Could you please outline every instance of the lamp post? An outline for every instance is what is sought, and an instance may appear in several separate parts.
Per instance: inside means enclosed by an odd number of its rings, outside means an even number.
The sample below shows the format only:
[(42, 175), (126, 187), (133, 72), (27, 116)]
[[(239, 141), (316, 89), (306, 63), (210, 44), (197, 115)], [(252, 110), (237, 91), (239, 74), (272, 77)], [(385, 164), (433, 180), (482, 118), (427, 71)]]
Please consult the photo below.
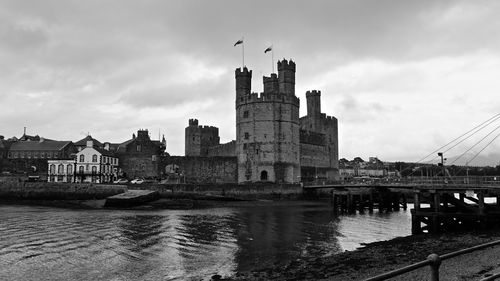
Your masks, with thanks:
[(445, 162), (446, 158), (444, 158), (444, 156), (442, 152), (438, 152), (438, 156), (442, 157), (441, 158), (441, 162), (437, 164), (442, 168), (443, 180), (443, 182), (446, 183), (446, 170), (444, 164), (444, 160)]

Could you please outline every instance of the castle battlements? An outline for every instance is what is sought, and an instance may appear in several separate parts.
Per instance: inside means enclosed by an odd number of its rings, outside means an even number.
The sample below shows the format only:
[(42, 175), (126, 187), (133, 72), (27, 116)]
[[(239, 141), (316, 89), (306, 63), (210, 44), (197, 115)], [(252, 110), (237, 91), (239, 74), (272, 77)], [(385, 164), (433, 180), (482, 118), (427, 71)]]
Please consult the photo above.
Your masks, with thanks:
[(237, 68), (235, 71), (235, 75), (238, 76), (250, 76), (251, 78), (252, 74), (252, 70), (248, 70), (248, 68), (247, 67), (243, 67), (243, 71), (242, 68)]
[(321, 96), (321, 91), (319, 90), (313, 90), (311, 91), (307, 91), (306, 93), (306, 97)]
[(283, 61), (278, 61), (278, 71), (286, 70), (290, 70), (294, 72), (296, 71), (296, 65), (291, 59), (288, 61), (285, 59), (281, 60)]
[(242, 105), (254, 103), (275, 102), (290, 104), (297, 106), (299, 106), (300, 102), (299, 98), (295, 96), (286, 95), (274, 92), (264, 93), (266, 92), (256, 93), (254, 92), (247, 96), (243, 97), (239, 100), (237, 100), (237, 107)]

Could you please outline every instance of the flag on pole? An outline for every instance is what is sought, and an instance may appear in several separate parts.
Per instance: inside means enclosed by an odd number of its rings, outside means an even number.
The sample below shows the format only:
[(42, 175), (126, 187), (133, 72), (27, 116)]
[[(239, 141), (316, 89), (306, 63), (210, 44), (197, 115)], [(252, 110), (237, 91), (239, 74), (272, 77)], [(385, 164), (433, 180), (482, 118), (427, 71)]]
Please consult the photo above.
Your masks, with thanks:
[(241, 39), (237, 41), (234, 45), (235, 46), (236, 46), (243, 43), (243, 39)]
[(266, 48), (264, 52), (265, 53), (270, 52), (268, 51), (272, 51), (272, 46), (271, 46), (267, 48)]

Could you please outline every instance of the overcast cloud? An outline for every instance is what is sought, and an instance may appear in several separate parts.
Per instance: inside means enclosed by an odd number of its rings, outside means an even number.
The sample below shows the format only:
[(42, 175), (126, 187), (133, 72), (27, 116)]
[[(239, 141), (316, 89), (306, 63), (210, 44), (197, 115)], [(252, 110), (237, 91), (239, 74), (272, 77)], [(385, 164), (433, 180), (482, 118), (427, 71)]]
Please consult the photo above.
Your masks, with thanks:
[[(377, 156), (384, 160), (415, 160), (499, 112), (500, 68), (500, 1), (402, 1), (398, 0), (354, 1), (167, 1), (162, 0), (128, 1), (121, 0), (93, 1), (48, 0), (40, 1), (0, 0), (0, 134), (8, 137), (21, 135), (25, 125), (29, 133), (55, 139), (77, 141), (89, 132), (100, 141), (123, 142), (140, 128), (149, 129), (153, 138), (158, 139), (158, 130), (167, 137), (169, 154), (180, 155), (184, 154), (184, 130), (189, 118), (198, 118), (200, 123), (219, 127), (222, 141), (235, 139), (234, 110), (234, 69), (241, 66), (241, 49), (232, 45), (244, 35), (246, 65), (254, 71), (253, 91), (262, 92), (262, 76), (271, 73), (271, 58), (263, 50), (273, 43), (275, 58), (291, 58), (297, 63), (296, 90), (302, 104), (300, 114), (305, 115), (305, 90), (322, 90), (322, 111), (339, 119), (340, 157)], [(496, 144), (484, 153), (498, 152), (500, 145)]]

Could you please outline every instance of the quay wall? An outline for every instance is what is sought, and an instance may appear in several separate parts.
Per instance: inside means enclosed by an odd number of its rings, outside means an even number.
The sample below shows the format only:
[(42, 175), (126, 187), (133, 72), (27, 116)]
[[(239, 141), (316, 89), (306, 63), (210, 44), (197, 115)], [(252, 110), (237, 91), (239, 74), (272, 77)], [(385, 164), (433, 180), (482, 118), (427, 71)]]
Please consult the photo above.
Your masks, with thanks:
[(0, 181), (0, 199), (14, 199), (37, 200), (80, 200), (103, 199), (107, 197), (125, 192), (128, 188), (123, 185), (84, 184), (76, 183), (59, 183), (37, 182), (4, 182)]
[(244, 200), (267, 199), (296, 199), (301, 198), (303, 194), (303, 190), (301, 186), (297, 184), (278, 184), (266, 183), (246, 184), (242, 185), (226, 183), (227, 184), (156, 184), (130, 185), (129, 189), (144, 189), (158, 191), (162, 198), (176, 198), (183, 197), (192, 198), (215, 197), (213, 198), (222, 197), (240, 199)]

